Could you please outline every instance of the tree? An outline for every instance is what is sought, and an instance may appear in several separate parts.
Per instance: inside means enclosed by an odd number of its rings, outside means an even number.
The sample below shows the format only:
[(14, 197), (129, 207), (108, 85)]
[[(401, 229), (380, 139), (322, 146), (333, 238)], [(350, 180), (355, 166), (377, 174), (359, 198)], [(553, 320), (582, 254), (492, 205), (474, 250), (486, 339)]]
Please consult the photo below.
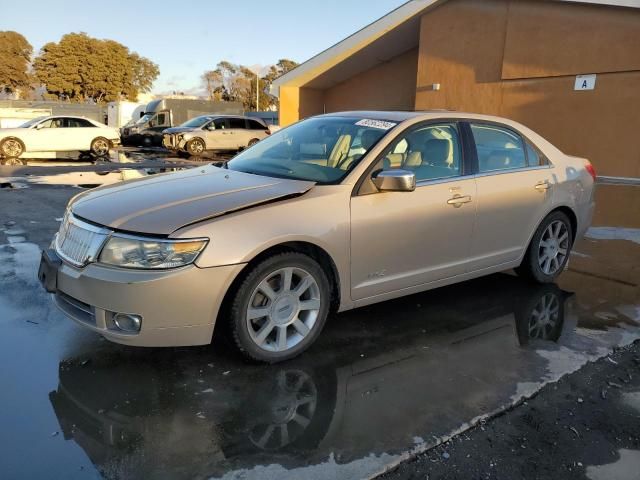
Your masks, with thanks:
[(124, 99), (129, 100), (136, 100), (139, 93), (148, 92), (159, 73), (159, 67), (149, 60), (133, 52), (123, 45), (113, 40), (102, 40), (93, 38), (84, 33), (65, 34), (58, 43), (52, 42), (45, 44), (33, 64), (35, 76), (45, 87), (49, 98), (64, 99), (81, 102), (91, 100), (99, 103)]
[(264, 111), (277, 105), (277, 99), (269, 94), (268, 90), (273, 80), (297, 66), (296, 62), (286, 59), (282, 59), (275, 65), (269, 67), (266, 75), (261, 77), (251, 69), (243, 65), (237, 65), (227, 61), (220, 61), (214, 70), (206, 71), (202, 76), (203, 83), (210, 99), (241, 102), (246, 110), (256, 110), (256, 87), (260, 93), (259, 97), (260, 101), (259, 109)]
[(0, 91), (4, 91), (12, 93), (21, 88), (30, 86), (30, 77), (28, 73), (28, 68), (33, 50), (31, 46), (24, 36), (14, 31), (0, 31)]
[[(297, 67), (299, 64), (293, 60), (287, 59), (281, 59), (275, 64), (270, 67), (268, 73), (263, 77), (264, 83), (264, 87), (263, 91), (270, 92), (270, 86), (275, 79), (287, 73)], [(277, 108), (277, 98), (268, 93), (267, 93), (266, 97), (268, 100), (267, 108)]]

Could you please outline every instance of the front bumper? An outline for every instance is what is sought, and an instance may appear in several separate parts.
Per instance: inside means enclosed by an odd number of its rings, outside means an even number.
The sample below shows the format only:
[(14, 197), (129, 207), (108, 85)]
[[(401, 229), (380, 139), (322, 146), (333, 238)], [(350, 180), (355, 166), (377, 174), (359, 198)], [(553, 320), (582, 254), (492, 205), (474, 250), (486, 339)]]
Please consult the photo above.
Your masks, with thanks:
[[(174, 270), (158, 271), (142, 271), (108, 267), (93, 263), (79, 269), (62, 262), (58, 269), (54, 297), (56, 305), (68, 316), (81, 325), (99, 333), (109, 340), (134, 346), (163, 347), (201, 345), (210, 344), (219, 309), (227, 290), (244, 265), (236, 265), (208, 268), (199, 268), (193, 265)], [(137, 333), (126, 333), (115, 326), (113, 319), (114, 313), (128, 313), (142, 316), (141, 330)]]
[(178, 151), (179, 150), (184, 150), (186, 143), (185, 138), (181, 135), (163, 134), (162, 141), (162, 146), (170, 150)]

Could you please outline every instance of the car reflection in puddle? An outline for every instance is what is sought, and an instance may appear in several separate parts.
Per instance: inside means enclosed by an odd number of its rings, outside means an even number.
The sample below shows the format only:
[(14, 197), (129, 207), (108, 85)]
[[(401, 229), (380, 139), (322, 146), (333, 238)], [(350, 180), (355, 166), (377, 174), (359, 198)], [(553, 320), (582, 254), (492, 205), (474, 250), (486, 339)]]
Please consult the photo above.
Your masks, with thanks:
[(160, 472), (169, 477), (217, 475), (276, 463), (289, 470), (332, 460), (338, 465), (385, 453), (398, 454), (416, 443), (432, 442), (474, 419), (509, 405), (521, 382), (533, 382), (545, 375), (547, 362), (535, 352), (539, 348), (553, 347), (576, 323), (567, 321), (572, 295), (555, 285), (534, 285), (504, 273), (483, 279), (338, 315), (328, 324), (317, 345), (300, 358), (279, 366), (245, 365), (224, 351), (216, 353), (210, 349), (128, 350), (107, 346), (90, 357), (70, 358), (59, 365), (59, 387), (49, 395), (66, 439), (76, 441), (106, 478), (152, 476)]

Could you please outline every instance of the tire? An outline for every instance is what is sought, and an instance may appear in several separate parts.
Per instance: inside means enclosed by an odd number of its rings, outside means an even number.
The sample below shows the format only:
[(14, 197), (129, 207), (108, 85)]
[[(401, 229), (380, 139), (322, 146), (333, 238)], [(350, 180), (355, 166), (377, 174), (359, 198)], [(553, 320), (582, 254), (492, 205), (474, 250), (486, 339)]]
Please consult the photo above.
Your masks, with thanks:
[(251, 147), (259, 142), (259, 139), (255, 138), (253, 139), (251, 139), (248, 143), (248, 147)]
[(293, 358), (308, 348), (316, 339), (324, 326), (329, 312), (331, 288), (326, 273), (316, 261), (301, 253), (289, 252), (275, 255), (264, 260), (248, 271), (236, 290), (230, 308), (229, 325), (232, 340), (241, 354), (251, 360), (268, 363), (276, 363)]
[(142, 137), (142, 146), (146, 148), (151, 147), (153, 146), (154, 140), (153, 142), (153, 137), (150, 135), (146, 135)]
[(532, 239), (521, 264), (516, 270), (518, 274), (541, 283), (552, 283), (564, 269), (567, 263), (573, 243), (573, 233), (571, 223), (567, 215), (559, 211), (550, 213), (541, 223)]
[(109, 152), (110, 146), (110, 142), (106, 139), (102, 137), (97, 137), (99, 138), (94, 139), (91, 143), (90, 149), (92, 154), (99, 157), (106, 156)]
[(206, 148), (205, 142), (199, 138), (193, 138), (187, 142), (186, 147), (188, 153), (192, 156), (200, 156), (205, 152)]
[(8, 158), (17, 158), (21, 156), (25, 151), (25, 147), (22, 141), (14, 137), (10, 137), (5, 139), (0, 142), (0, 153), (3, 157)]

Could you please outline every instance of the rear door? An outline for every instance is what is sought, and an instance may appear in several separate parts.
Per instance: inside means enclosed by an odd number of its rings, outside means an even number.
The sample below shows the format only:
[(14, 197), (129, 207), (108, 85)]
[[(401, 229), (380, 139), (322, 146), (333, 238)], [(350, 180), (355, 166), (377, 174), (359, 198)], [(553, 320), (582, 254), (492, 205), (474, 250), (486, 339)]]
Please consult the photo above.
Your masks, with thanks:
[(231, 149), (236, 150), (247, 147), (249, 140), (249, 130), (247, 129), (246, 120), (240, 117), (229, 117), (229, 129), (231, 144)]
[(268, 131), (268, 127), (257, 121), (252, 119), (247, 119), (247, 123), (249, 128), (248, 131), (248, 137), (250, 142), (253, 139), (261, 140), (262, 139), (269, 135)]
[(82, 151), (89, 150), (93, 139), (99, 136), (99, 130), (97, 127), (87, 120), (79, 118), (68, 117), (64, 119), (64, 136), (66, 137), (65, 141), (68, 150), (78, 150)]
[(504, 125), (491, 123), (469, 122), (470, 128), (477, 158), (477, 219), (472, 248), (473, 270), (478, 270), (517, 260), (528, 245), (528, 241), (542, 219), (551, 210), (553, 190), (555, 182), (549, 162), (539, 150), (518, 132)]

